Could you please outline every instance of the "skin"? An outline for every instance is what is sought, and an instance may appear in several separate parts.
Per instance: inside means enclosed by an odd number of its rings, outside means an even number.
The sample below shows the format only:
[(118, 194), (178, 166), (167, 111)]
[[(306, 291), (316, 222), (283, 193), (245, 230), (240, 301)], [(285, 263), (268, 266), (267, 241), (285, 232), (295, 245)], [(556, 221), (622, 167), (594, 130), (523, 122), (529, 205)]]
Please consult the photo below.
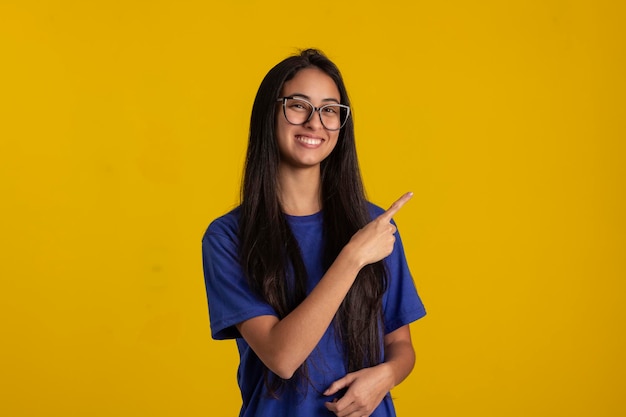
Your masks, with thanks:
[[(320, 164), (333, 150), (337, 143), (339, 131), (329, 131), (324, 128), (317, 112), (305, 125), (291, 125), (285, 118), (281, 109), (276, 116), (276, 138), (281, 157), (278, 180), (280, 191), (281, 202), (286, 213), (293, 215), (305, 215), (317, 213), (321, 210), (320, 191)], [(318, 107), (324, 104), (333, 103), (339, 103), (340, 95), (336, 85), (332, 79), (319, 69), (313, 68), (308, 68), (300, 71), (290, 80), (284, 84), (281, 96), (295, 96), (307, 99)]]
[[(257, 355), (270, 370), (282, 378), (289, 379), (311, 353), (330, 324), (360, 270), (365, 266), (383, 259), (393, 251), (396, 228), (390, 223), (392, 218), (411, 197), (413, 193), (405, 193), (388, 210), (356, 233), (342, 251), (314, 289), (297, 308), (281, 320), (274, 316), (258, 316), (237, 325), (238, 330)], [(295, 126), (288, 123), (281, 112), (277, 112), (276, 135), (281, 155), (278, 178), (280, 199), (285, 213), (293, 215), (307, 215), (321, 211), (320, 188), (320, 164), (332, 151), (337, 144), (338, 132), (328, 131), (322, 126), (317, 112), (305, 125)], [(382, 364), (350, 373), (331, 384), (324, 394), (330, 396), (347, 387), (346, 393), (341, 399), (326, 403), (326, 407), (340, 417), (351, 416), (368, 416), (392, 388), (406, 378), (413, 368), (415, 358), (408, 324), (384, 336), (385, 360)], [(300, 95), (318, 107), (333, 101), (339, 102), (339, 91), (331, 78), (318, 69), (303, 69), (283, 86), (282, 96)]]

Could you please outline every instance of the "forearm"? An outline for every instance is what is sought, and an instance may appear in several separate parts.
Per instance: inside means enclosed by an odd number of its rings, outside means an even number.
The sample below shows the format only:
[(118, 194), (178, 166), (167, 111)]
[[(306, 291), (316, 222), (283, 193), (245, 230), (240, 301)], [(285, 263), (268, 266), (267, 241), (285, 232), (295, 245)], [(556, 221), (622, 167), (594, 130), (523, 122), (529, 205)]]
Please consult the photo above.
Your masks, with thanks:
[(398, 385), (411, 373), (415, 363), (415, 355), (410, 336), (408, 325), (396, 331), (408, 335), (408, 337), (404, 336), (392, 341), (385, 345), (385, 360), (382, 365), (386, 366), (389, 369), (391, 377), (391, 385), (390, 389)]
[(281, 320), (274, 318), (258, 318), (252, 319), (239, 325), (239, 329), (260, 359), (275, 373), (284, 378), (289, 378), (306, 359), (321, 339), (327, 329), (354, 281), (362, 265), (354, 255), (350, 247), (346, 246), (313, 290), (294, 310)]

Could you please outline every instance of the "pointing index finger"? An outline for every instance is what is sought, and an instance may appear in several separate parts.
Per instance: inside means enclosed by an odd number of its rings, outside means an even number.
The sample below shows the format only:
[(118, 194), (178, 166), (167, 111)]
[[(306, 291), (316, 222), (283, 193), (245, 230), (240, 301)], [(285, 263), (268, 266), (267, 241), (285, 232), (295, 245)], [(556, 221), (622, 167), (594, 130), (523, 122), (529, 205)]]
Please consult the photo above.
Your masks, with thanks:
[(386, 221), (390, 221), (395, 214), (403, 207), (403, 205), (411, 199), (413, 195), (413, 192), (408, 192), (402, 196), (392, 204), (388, 210), (378, 217)]

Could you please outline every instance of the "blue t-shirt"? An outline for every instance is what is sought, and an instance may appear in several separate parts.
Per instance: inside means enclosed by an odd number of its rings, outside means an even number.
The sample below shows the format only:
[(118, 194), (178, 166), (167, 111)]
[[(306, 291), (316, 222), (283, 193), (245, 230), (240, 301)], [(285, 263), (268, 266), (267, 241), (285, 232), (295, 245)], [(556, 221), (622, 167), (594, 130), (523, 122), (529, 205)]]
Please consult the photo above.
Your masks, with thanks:
[[(240, 363), (237, 376), (243, 402), (239, 417), (278, 416), (291, 416), (306, 417), (335, 416), (323, 405), (334, 398), (322, 395), (332, 382), (345, 376), (347, 372), (343, 350), (338, 344), (332, 323), (307, 360), (310, 384), (305, 384), (304, 389), (293, 389), (282, 392), (278, 400), (267, 394), (263, 375), (264, 365), (237, 330), (236, 325), (251, 318), (263, 315), (277, 315), (273, 308), (250, 288), (239, 261), (238, 252), (238, 225), (240, 209), (236, 209), (212, 222), (203, 237), (203, 263), (212, 335), (214, 339), (236, 339), (240, 357)], [(385, 260), (389, 273), (389, 286), (383, 297), (384, 333), (389, 333), (424, 316), (425, 310), (416, 290), (408, 268), (399, 234), (396, 233), (396, 242), (393, 252)], [(325, 273), (323, 265), (324, 242), (323, 233), (323, 217), (321, 212), (310, 216), (286, 216), (289, 225), (300, 247), (308, 277), (308, 292), (312, 290)], [(387, 395), (371, 416), (376, 417), (393, 417), (395, 413), (391, 397)], [(371, 218), (377, 217), (385, 211), (370, 203)]]

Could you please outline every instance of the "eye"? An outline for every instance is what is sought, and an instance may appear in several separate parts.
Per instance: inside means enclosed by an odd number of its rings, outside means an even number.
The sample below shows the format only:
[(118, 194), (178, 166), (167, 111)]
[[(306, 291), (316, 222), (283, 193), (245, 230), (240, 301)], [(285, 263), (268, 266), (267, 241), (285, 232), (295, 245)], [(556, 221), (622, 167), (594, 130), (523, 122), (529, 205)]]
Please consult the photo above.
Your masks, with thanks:
[(327, 117), (338, 117), (340, 113), (341, 109), (340, 106), (336, 105), (327, 105), (322, 108), (322, 113)]
[(303, 112), (310, 112), (311, 110), (311, 106), (307, 103), (301, 100), (295, 99), (289, 99), (286, 104), (287, 108), (294, 111)]

